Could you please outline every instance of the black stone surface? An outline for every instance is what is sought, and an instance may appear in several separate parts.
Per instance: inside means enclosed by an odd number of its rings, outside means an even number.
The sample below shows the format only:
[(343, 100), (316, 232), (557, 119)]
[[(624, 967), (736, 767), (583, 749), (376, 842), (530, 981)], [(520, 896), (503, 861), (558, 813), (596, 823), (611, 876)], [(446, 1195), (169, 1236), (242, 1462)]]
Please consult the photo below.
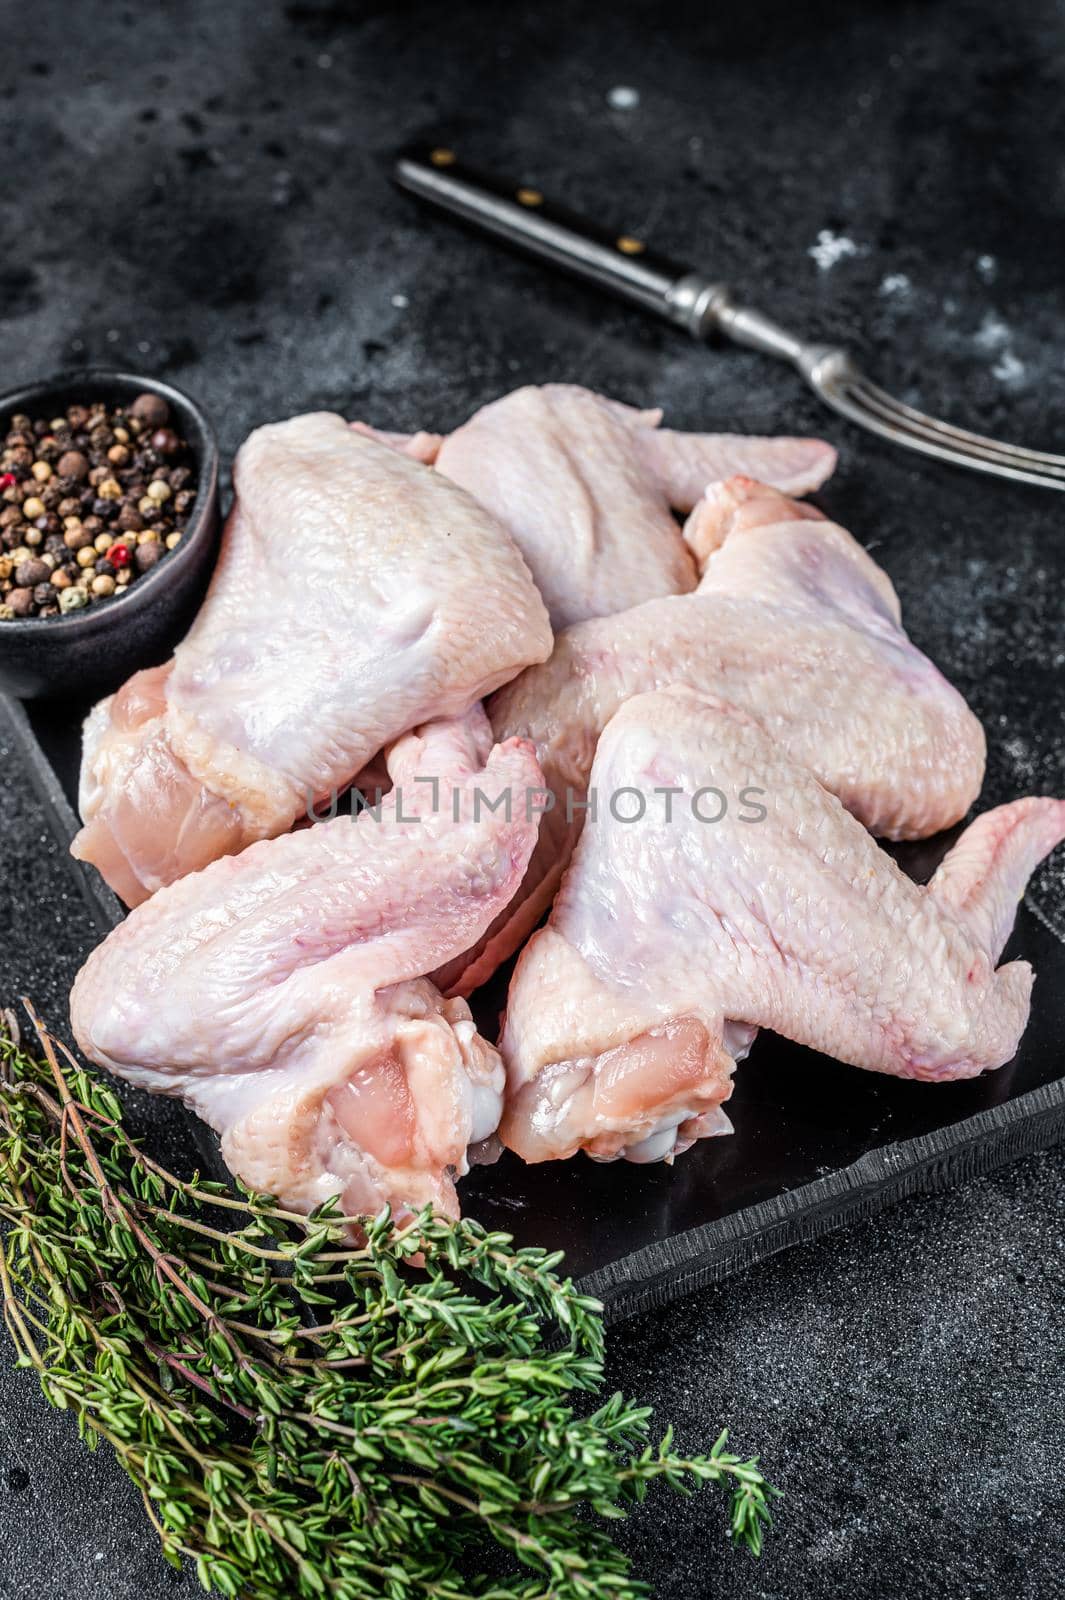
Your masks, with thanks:
[[(973, 425), (1060, 450), (1065, 412), (1064, 8), (1047, 0), (930, 4), (564, 5), (165, 4), (4, 4), (0, 8), (2, 386), (77, 362), (141, 366), (195, 392), (230, 452), (253, 423), (322, 404), (390, 426), (451, 426), (476, 405), (519, 382), (567, 379), (666, 408), (679, 426), (823, 432), (842, 447), (841, 469), (822, 501), (874, 549), (900, 588), (910, 630), (973, 701), (992, 739), (987, 799), (1065, 787), (1062, 500), (923, 465), (834, 423), (787, 372), (738, 351), (718, 355), (476, 242), (389, 189), (382, 162), (399, 142), (440, 133), (475, 158), (717, 270), (785, 321), (856, 346), (887, 386)], [(1055, 1596), (1060, 1590), (1065, 1391), (1061, 1321), (1065, 1187), (1060, 1153), (1050, 1153), (776, 1261), (613, 1335), (612, 1376), (675, 1417), (685, 1443), (704, 1446), (725, 1421), (788, 1491), (762, 1563), (729, 1555), (713, 1499), (648, 1509), (622, 1533), (661, 1596)], [(195, 1591), (159, 1562), (134, 1493), (106, 1455), (90, 1458), (22, 1376), (0, 1367), (0, 1595), (118, 1600)], [(28, 990), (55, 1017), (92, 932), (18, 769), (0, 765), (0, 946), (7, 994)], [(1064, 906), (1062, 867), (1040, 876), (1035, 903), (1056, 922)], [(616, 110), (609, 91), (631, 86), (639, 104)]]

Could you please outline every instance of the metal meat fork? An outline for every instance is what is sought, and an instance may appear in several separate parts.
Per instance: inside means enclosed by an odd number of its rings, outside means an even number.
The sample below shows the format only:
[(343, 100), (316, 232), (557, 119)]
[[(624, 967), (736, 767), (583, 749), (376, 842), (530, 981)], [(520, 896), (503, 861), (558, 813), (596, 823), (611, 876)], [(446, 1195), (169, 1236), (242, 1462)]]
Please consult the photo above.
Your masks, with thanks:
[(548, 203), (539, 189), (514, 186), (463, 168), (452, 150), (440, 147), (402, 154), (393, 171), (399, 185), (533, 256), (567, 270), (686, 329), (696, 339), (705, 340), (716, 334), (791, 363), (826, 404), (853, 422), (896, 443), (937, 458), (1005, 478), (1065, 490), (1065, 456), (1009, 445), (937, 420), (897, 400), (866, 378), (843, 349), (798, 339), (759, 312), (735, 304), (727, 287), (656, 254), (641, 240), (627, 234), (615, 235)]

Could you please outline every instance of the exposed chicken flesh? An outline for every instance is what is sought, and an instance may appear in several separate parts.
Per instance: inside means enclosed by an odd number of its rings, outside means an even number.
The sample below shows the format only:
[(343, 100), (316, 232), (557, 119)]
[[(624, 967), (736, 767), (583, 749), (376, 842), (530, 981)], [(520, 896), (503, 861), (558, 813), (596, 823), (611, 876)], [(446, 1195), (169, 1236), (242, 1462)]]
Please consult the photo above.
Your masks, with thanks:
[(677, 684), (724, 697), (756, 716), (784, 754), (806, 766), (871, 832), (894, 839), (928, 836), (960, 820), (979, 793), (986, 754), (982, 730), (962, 698), (903, 633), (896, 595), (886, 575), (850, 535), (812, 509), (746, 478), (710, 487), (684, 529), (703, 574), (695, 594), (658, 599), (611, 617), (590, 620), (562, 632), (550, 659), (502, 689), (488, 706), (496, 737), (523, 736), (534, 742), (555, 804), (544, 817), (534, 855), (517, 899), (474, 950), (437, 977), (446, 992), (468, 994), (521, 945), (549, 905), (583, 826), (588, 777), (600, 731), (632, 695)]
[(71, 1018), (77, 1041), (90, 1058), (139, 1086), (181, 1097), (221, 1135), (223, 1158), (243, 1181), (303, 1213), (338, 1193), (346, 1213), (373, 1214), (387, 1201), (399, 1212), (430, 1202), (441, 1212), (457, 1212), (453, 1173), (466, 1171), (467, 1147), (489, 1137), (498, 1123), (504, 1074), (497, 1053), (477, 1033), (465, 1002), (445, 999), (423, 975), (468, 945), (514, 892), (531, 850), (536, 826), (516, 803), (512, 822), (478, 804), (476, 795), (535, 787), (542, 779), (530, 746), (517, 740), (495, 747), (479, 706), (460, 721), (437, 723), (400, 739), (387, 758), (396, 789), (375, 814), (337, 819), (250, 847), (168, 887), (132, 913), (89, 958), (72, 991)]
[[(721, 1105), (729, 1096), (734, 1066), (761, 1025), (861, 1068), (932, 1081), (974, 1076), (1012, 1058), (1028, 1016), (1033, 970), (1022, 960), (994, 970), (1027, 878), (1039, 860), (1065, 837), (1065, 801), (1029, 798), (985, 814), (968, 829), (926, 889), (913, 884), (828, 791), (751, 717), (682, 688), (635, 697), (614, 716), (600, 739), (591, 781), (603, 796), (627, 791), (624, 816), (639, 814), (631, 790), (647, 803), (642, 820), (617, 822), (609, 809), (585, 829), (545, 929), (526, 946), (512, 980), (501, 1046), (509, 1077), (501, 1138), (529, 1162), (567, 1156), (582, 1147), (595, 1157), (651, 1160), (678, 1153), (702, 1136), (729, 1131)], [(763, 820), (745, 820), (742, 792), (753, 784), (762, 791)], [(720, 821), (720, 800), (705, 797), (707, 784), (724, 795), (728, 807)], [(674, 791), (668, 821), (662, 792)]]
[(636, 409), (570, 384), (521, 388), (484, 407), (450, 436), (376, 434), (398, 448), (435, 462), (441, 472), (468, 490), (509, 530), (525, 556), (557, 630), (583, 619), (623, 610), (655, 596), (687, 592), (696, 586), (697, 571), (670, 509), (688, 514), (708, 484), (741, 473), (762, 478), (793, 495), (817, 489), (835, 469), (836, 451), (822, 440), (687, 434), (659, 428), (662, 411)]
[(84, 827), (73, 845), (130, 905), (207, 862), (289, 829), (308, 804), (346, 786), (371, 757), (403, 731), (431, 718), (455, 716), (551, 649), (548, 619), (522, 557), (503, 529), (469, 496), (428, 467), (349, 428), (341, 418), (323, 412), (259, 428), (237, 455), (234, 472), (237, 497), (211, 588), (195, 623), (169, 663), (136, 676), (91, 714), (86, 727), (81, 796)]

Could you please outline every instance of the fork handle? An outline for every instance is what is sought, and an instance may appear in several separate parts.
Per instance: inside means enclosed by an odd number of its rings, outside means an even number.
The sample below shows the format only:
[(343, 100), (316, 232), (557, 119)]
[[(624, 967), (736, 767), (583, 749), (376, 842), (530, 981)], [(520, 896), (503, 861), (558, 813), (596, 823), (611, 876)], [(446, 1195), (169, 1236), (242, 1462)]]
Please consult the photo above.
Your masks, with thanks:
[(549, 202), (537, 188), (514, 184), (464, 167), (450, 148), (438, 147), (405, 151), (396, 162), (393, 175), (400, 186), (529, 255), (552, 264), (688, 330), (695, 338), (705, 338), (717, 324), (718, 312), (727, 296), (724, 287), (650, 249), (644, 241), (627, 233), (615, 233)]
[(563, 269), (682, 328), (700, 341), (716, 333), (794, 365), (807, 376), (826, 355), (838, 354), (824, 346), (805, 344), (760, 312), (734, 304), (727, 286), (653, 251), (641, 238), (607, 229), (550, 202), (537, 188), (512, 183), (465, 167), (450, 148), (440, 146), (410, 149), (399, 156), (394, 167), (394, 181), (410, 192), (533, 257)]

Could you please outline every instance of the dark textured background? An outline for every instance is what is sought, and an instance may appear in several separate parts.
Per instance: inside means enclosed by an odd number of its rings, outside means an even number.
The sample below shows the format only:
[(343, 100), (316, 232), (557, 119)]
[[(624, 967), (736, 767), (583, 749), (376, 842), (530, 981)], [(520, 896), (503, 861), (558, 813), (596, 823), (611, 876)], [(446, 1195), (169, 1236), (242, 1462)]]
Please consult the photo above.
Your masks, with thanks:
[[(719, 356), (430, 220), (385, 182), (383, 158), (405, 138), (443, 133), (465, 153), (715, 268), (783, 320), (858, 345), (887, 385), (969, 423), (1060, 449), (1065, 408), (1065, 6), (1047, 1), (899, 4), (449, 5), (40, 3), (0, 4), (2, 386), (69, 364), (119, 362), (171, 377), (206, 403), (230, 452), (253, 423), (323, 404), (392, 427), (450, 427), (476, 405), (519, 382), (568, 379), (666, 409), (678, 426), (825, 432), (843, 452), (823, 503), (873, 548), (900, 588), (910, 630), (972, 699), (992, 739), (987, 800), (1065, 787), (1063, 500), (922, 465), (835, 424), (785, 371), (739, 351)], [(787, 1490), (776, 1532), (759, 1564), (728, 1553), (719, 1502), (657, 1503), (621, 1533), (661, 1597), (1056, 1596), (1062, 1584), (1064, 1174), (1058, 1151), (779, 1259), (613, 1335), (612, 1377), (675, 1417), (683, 1443), (702, 1448), (725, 1421)], [(132, 1490), (107, 1455), (87, 1456), (25, 1378), (0, 1365), (0, 1594), (71, 1600), (152, 1600), (196, 1587), (166, 1574)], [(56, 1018), (91, 932), (20, 770), (0, 765), (0, 931), (5, 997), (27, 990)], [(1065, 868), (1040, 875), (1035, 902), (1061, 928)], [(635, 109), (612, 110), (608, 94), (621, 84), (639, 91)]]

